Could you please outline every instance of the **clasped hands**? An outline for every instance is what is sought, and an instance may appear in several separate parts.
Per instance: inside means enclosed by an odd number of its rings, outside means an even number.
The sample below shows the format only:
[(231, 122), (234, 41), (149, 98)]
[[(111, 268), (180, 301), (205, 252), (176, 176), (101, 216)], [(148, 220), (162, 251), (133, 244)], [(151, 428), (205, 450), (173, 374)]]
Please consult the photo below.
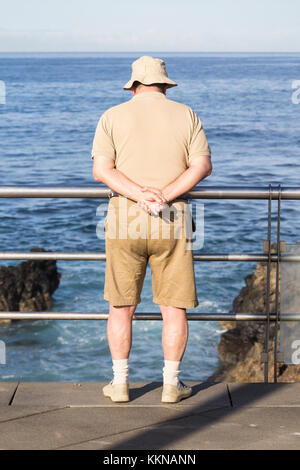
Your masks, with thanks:
[(162, 191), (156, 188), (145, 186), (140, 189), (141, 193), (142, 193), (140, 198), (137, 202), (139, 206), (143, 208), (148, 214), (152, 214), (157, 215), (161, 212), (164, 206), (168, 202)]

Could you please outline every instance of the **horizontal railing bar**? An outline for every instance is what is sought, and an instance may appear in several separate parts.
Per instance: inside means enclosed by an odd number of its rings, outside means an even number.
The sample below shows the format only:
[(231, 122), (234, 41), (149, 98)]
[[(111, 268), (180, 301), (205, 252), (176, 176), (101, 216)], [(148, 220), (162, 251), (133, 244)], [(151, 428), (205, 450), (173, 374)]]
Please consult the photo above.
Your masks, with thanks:
[(281, 185), (280, 190), (276, 187), (272, 187), (271, 194), (268, 186), (267, 188), (258, 187), (246, 187), (242, 186), (228, 187), (223, 187), (221, 186), (215, 187), (206, 186), (202, 188), (195, 187), (197, 188), (185, 194), (187, 197), (193, 199), (269, 199), (275, 200), (279, 198), (279, 192), (280, 194), (280, 199), (291, 199), (300, 200), (300, 188), (296, 187), (291, 187), (283, 188)]
[[(98, 313), (54, 312), (0, 312), (0, 319), (25, 320), (38, 320), (42, 319), (47, 320), (108, 320), (108, 313)], [(193, 321), (266, 321), (268, 316), (264, 314), (246, 313), (229, 314), (223, 313), (201, 313), (199, 314), (187, 314), (187, 319)], [(163, 320), (160, 313), (142, 313), (136, 313), (133, 318), (135, 320)], [(286, 321), (300, 321), (300, 314), (286, 314), (280, 316)], [(270, 314), (270, 321), (276, 321), (276, 314)]]
[[(36, 251), (34, 252), (0, 251), (0, 260), (60, 260), (105, 261), (106, 257), (105, 253), (76, 253), (52, 252)], [(194, 254), (193, 257), (195, 261), (250, 261), (248, 262), (257, 261), (268, 261), (268, 254), (252, 253), (203, 253), (201, 254)], [(280, 259), (283, 261), (300, 261), (300, 255), (292, 255), (281, 253)], [(271, 261), (276, 262), (278, 257), (277, 254), (271, 254)]]
[[(0, 260), (98, 260), (106, 260), (106, 256), (104, 252), (95, 253), (91, 252), (80, 253), (72, 252), (69, 253), (65, 252), (0, 252)], [(256, 253), (252, 254), (238, 253), (223, 253), (215, 254), (205, 253), (203, 254), (194, 254), (193, 257), (195, 261), (244, 261), (253, 262), (255, 261), (268, 262), (268, 255)], [(281, 256), (281, 260), (288, 261), (300, 261), (300, 255), (292, 255), (288, 254), (286, 255), (282, 253)], [(277, 262), (277, 254), (271, 254), (271, 262)]]
[(13, 185), (9, 186), (0, 186), (0, 197), (3, 198), (108, 198), (112, 192), (109, 188), (96, 186), (58, 186), (54, 185), (32, 186), (22, 186)]
[(106, 258), (105, 253), (80, 253), (50, 252), (0, 252), (0, 260), (105, 260)]
[[(207, 186), (203, 187), (197, 187), (193, 190), (186, 193), (185, 196), (190, 199), (270, 199), (278, 199), (280, 194), (280, 199), (300, 199), (300, 188), (298, 187), (273, 187), (270, 194), (269, 187), (253, 187), (237, 186), (233, 187), (223, 186)], [(111, 191), (108, 187), (94, 186), (58, 186), (54, 185), (34, 186), (4, 185), (0, 187), (0, 197), (3, 198), (107, 198), (111, 195)]]

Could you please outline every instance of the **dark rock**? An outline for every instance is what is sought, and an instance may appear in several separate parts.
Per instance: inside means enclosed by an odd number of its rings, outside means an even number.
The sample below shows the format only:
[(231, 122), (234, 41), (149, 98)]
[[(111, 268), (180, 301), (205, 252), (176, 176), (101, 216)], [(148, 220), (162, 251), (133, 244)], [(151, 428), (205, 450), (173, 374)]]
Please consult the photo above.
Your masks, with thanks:
[[(61, 275), (58, 273), (55, 260), (41, 260), (33, 261), (22, 262), (16, 266), (0, 267), (0, 311), (24, 311), (30, 312), (48, 310), (51, 306), (51, 297), (54, 291), (58, 288)], [(52, 251), (39, 248), (33, 248), (29, 251), (36, 252), (41, 252)], [(2, 323), (8, 323), (10, 320), (2, 320)]]
[[(220, 322), (221, 327), (226, 330), (221, 336), (218, 347), (218, 351), (221, 365), (207, 381), (244, 382), (259, 382), (264, 381), (264, 365), (261, 360), (261, 355), (264, 350), (265, 334), (265, 322), (255, 321), (245, 321), (227, 322)], [(266, 309), (267, 262), (258, 262), (253, 273), (245, 277), (245, 285), (233, 301), (232, 308), (229, 313), (259, 313), (264, 314)], [(300, 365), (284, 364), (279, 363), (277, 367), (277, 382), (292, 382), (300, 380)], [(276, 311), (275, 299), (276, 279), (276, 264), (271, 262), (270, 277), (269, 307), (271, 313)], [(271, 322), (270, 326), (269, 359), (269, 380), (272, 381), (274, 373), (273, 364), (274, 340), (275, 327)], [(291, 289), (291, 302), (297, 297), (294, 290), (300, 287), (291, 283), (284, 287), (279, 283), (280, 288)], [(271, 248), (272, 252), (276, 252), (278, 246), (274, 242)], [(279, 288), (278, 305), (280, 310), (280, 290)], [(278, 345), (280, 341), (280, 331), (278, 337)], [(291, 305), (288, 312), (293, 312)], [(297, 314), (297, 304), (294, 309)]]

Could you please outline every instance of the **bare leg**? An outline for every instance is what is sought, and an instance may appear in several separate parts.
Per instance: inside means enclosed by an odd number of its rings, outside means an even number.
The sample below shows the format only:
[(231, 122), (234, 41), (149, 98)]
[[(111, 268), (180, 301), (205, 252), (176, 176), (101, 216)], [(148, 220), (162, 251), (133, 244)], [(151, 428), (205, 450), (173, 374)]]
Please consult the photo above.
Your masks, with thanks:
[(181, 361), (184, 354), (188, 338), (188, 325), (186, 317), (186, 310), (181, 308), (160, 305), (160, 309), (162, 314), (163, 319), (162, 340), (162, 344), (164, 355), (164, 359), (170, 361)]
[(136, 305), (126, 306), (114, 306), (110, 305), (110, 309), (109, 316), (107, 323), (107, 334), (109, 346), (111, 354), (113, 360), (125, 359), (129, 358), (130, 351), (132, 343), (132, 318), (136, 308)]

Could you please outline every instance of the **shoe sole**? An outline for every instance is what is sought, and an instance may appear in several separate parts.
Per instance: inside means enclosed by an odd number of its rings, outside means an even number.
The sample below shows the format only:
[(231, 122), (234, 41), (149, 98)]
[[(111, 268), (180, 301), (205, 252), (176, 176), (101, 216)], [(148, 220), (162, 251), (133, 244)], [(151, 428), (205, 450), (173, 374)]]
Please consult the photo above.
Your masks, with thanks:
[(190, 397), (191, 396), (191, 392), (190, 394), (185, 396), (181, 396), (176, 399), (162, 397), (161, 402), (166, 403), (176, 403), (180, 402), (180, 401)]
[(181, 397), (180, 399), (174, 400), (162, 399), (161, 402), (164, 403), (177, 403), (181, 401), (182, 399)]
[(123, 396), (117, 399), (113, 399), (112, 396), (103, 392), (104, 397), (110, 398), (113, 402), (119, 403), (124, 402), (129, 402), (130, 400), (128, 396)]

